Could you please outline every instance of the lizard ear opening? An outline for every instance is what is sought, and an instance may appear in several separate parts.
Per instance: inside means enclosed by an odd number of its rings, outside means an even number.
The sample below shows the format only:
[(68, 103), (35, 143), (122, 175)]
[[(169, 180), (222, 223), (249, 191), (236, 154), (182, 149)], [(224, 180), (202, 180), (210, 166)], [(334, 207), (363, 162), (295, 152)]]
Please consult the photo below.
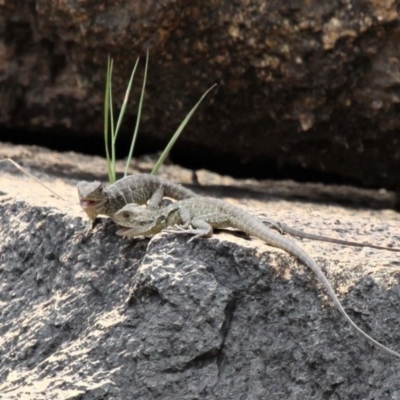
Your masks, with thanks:
[(166, 221), (167, 217), (164, 215), (159, 215), (157, 219), (157, 223), (164, 223)]

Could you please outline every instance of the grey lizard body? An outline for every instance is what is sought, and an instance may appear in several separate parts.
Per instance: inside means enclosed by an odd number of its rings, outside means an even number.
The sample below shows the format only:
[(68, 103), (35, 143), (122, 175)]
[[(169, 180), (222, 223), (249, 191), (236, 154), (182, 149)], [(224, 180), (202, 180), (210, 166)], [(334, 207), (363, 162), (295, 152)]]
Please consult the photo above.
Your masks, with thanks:
[(179, 201), (166, 207), (158, 209), (150, 209), (131, 204), (127, 205), (115, 214), (114, 220), (124, 228), (118, 231), (119, 235), (132, 237), (153, 235), (169, 227), (176, 227), (168, 230), (175, 233), (185, 233), (194, 235), (189, 241), (199, 237), (210, 237), (213, 233), (213, 228), (224, 228), (229, 227), (237, 229), (262, 240), (268, 244), (281, 249), (296, 257), (311, 269), (316, 275), (327, 291), (330, 297), (341, 314), (356, 331), (369, 342), (388, 353), (400, 358), (400, 354), (386, 347), (369, 336), (353, 322), (344, 309), (327, 279), (321, 270), (311, 257), (292, 240), (266, 227), (261, 220), (241, 209), (217, 199), (201, 197)]
[(135, 203), (140, 205), (147, 204), (153, 208), (157, 208), (161, 203), (164, 196), (179, 200), (198, 196), (196, 193), (179, 184), (176, 184), (168, 180), (148, 174), (139, 174), (127, 176), (106, 187), (99, 181), (90, 182), (82, 181), (77, 184), (78, 194), (81, 206), (92, 221), (94, 221), (98, 215), (105, 215), (113, 218), (114, 214), (125, 205), (131, 203)]

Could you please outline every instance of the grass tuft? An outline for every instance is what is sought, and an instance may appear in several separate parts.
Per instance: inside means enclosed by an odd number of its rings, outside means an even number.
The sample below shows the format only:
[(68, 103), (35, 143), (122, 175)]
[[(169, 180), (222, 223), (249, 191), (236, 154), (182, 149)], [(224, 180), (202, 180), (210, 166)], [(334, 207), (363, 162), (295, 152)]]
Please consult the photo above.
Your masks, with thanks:
[[(112, 88), (113, 61), (108, 55), (106, 78), (106, 85), (104, 103), (104, 132), (105, 148), (109, 183), (114, 183), (116, 180), (116, 141), (126, 109), (134, 78), (139, 61), (139, 58), (137, 59), (130, 78), (121, 107), (116, 126), (114, 124), (113, 97)], [(156, 163), (151, 173), (155, 176), (170, 152), (173, 146), (192, 116), (206, 96), (217, 84), (213, 84), (204, 94), (184, 119), (175, 132)], [(130, 148), (125, 169), (124, 176), (127, 175), (138, 133), (142, 111), (147, 77), (149, 54), (147, 50), (144, 75), (139, 103), (137, 113), (137, 117)]]

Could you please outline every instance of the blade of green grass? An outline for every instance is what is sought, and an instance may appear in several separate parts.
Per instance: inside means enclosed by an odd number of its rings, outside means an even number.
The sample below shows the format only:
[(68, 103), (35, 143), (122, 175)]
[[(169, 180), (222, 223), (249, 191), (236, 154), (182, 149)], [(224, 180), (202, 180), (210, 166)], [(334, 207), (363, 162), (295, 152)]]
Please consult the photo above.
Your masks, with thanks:
[(110, 88), (109, 81), (110, 83), (111, 61), (110, 55), (108, 55), (107, 63), (106, 82), (106, 86), (104, 102), (104, 130), (105, 150), (106, 154), (107, 166), (109, 181), (112, 182), (112, 176), (111, 163), (109, 147), (109, 119), (110, 113), (109, 108)]
[(132, 156), (135, 145), (140, 123), (141, 116), (144, 97), (145, 89), (147, 78), (148, 65), (149, 55), (149, 51), (147, 51), (146, 58), (145, 68), (142, 87), (140, 100), (139, 102), (136, 122), (133, 136), (128, 156), (124, 174), (124, 177), (127, 176), (128, 171)]
[(113, 145), (115, 145), (119, 129), (122, 122), (123, 116), (124, 116), (132, 85), (135, 74), (139, 61), (139, 56), (136, 61), (135, 65), (132, 71), (131, 75), (125, 94), (122, 106), (119, 115), (116, 128), (115, 131), (114, 141)]
[[(135, 73), (140, 59), (138, 58), (132, 72), (121, 107), (116, 126), (114, 124), (113, 100), (112, 89), (112, 82), (113, 60), (108, 56), (105, 99), (104, 110), (105, 117), (104, 130), (105, 144), (109, 182), (113, 184), (116, 180), (116, 142), (118, 134), (126, 109), (130, 94)], [(109, 147), (109, 146), (111, 146), (111, 153)]]
[(114, 140), (115, 132), (114, 117), (113, 106), (112, 83), (113, 59), (111, 59), (110, 69), (109, 86), (109, 100), (108, 98), (109, 105), (109, 109), (111, 137), (111, 160), (110, 164), (111, 174), (111, 178), (110, 183), (114, 183), (116, 181), (115, 162), (115, 151)]
[(167, 157), (171, 149), (180, 135), (183, 130), (190, 119), (208, 93), (218, 84), (214, 84), (204, 93), (200, 99), (192, 109), (187, 115), (178, 128), (172, 137), (168, 144), (159, 158), (156, 164), (153, 168), (151, 172), (152, 175), (156, 175), (158, 172), (161, 166)]

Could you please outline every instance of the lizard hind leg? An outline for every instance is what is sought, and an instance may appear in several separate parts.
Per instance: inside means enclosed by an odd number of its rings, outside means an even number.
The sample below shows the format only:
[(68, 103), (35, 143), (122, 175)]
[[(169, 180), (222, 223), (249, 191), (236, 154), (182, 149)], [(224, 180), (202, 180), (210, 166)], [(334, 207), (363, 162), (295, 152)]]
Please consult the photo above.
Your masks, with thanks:
[(260, 219), (269, 229), (273, 229), (277, 230), (280, 234), (284, 234), (285, 232), (283, 228), (283, 224), (279, 222), (266, 218), (260, 217)]

